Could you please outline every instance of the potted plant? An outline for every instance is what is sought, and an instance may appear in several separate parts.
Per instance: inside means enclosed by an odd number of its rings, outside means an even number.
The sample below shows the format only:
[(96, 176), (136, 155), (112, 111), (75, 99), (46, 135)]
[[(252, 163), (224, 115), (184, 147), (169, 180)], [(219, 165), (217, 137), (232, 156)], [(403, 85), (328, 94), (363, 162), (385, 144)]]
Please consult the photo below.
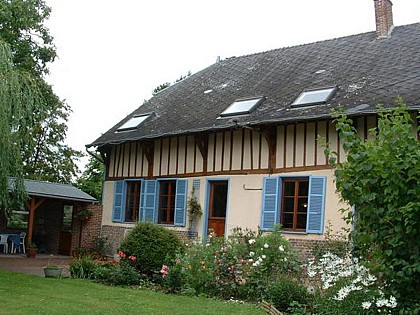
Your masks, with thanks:
[(55, 278), (59, 278), (61, 277), (63, 268), (53, 264), (51, 264), (51, 259), (53, 256), (53, 254), (52, 253), (49, 257), (47, 265), (43, 268), (45, 277), (48, 278), (48, 277)]
[(28, 244), (27, 249), (27, 257), (30, 258), (35, 258), (36, 255), (38, 250), (36, 243), (35, 243), (31, 242), (33, 243)]
[(189, 237), (192, 238), (196, 236), (196, 232), (195, 229), (194, 224), (199, 217), (201, 217), (202, 213), (202, 209), (200, 204), (197, 199), (195, 192), (195, 188), (192, 189), (191, 195), (188, 199), (187, 205), (188, 207), (189, 226), (188, 233)]

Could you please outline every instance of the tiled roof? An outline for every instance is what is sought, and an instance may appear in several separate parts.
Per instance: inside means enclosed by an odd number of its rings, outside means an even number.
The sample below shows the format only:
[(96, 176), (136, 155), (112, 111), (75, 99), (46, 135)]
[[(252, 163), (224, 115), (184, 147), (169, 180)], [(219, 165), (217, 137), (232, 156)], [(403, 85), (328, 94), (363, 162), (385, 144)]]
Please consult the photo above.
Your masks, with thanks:
[[(93, 197), (79, 189), (73, 186), (68, 184), (52, 183), (41, 181), (24, 179), (24, 185), (28, 195), (31, 196), (42, 197), (72, 201), (86, 202), (89, 203), (97, 202), (97, 200)], [(12, 186), (14, 180), (12, 177), (9, 181), (9, 185)]]
[[(178, 134), (186, 134), (211, 130), (234, 128), (240, 125), (257, 125), (317, 119), (330, 116), (331, 109), (339, 105), (353, 113), (367, 114), (375, 111), (378, 103), (394, 107), (396, 98), (400, 96), (408, 106), (415, 107), (420, 106), (420, 23), (408, 25), (395, 27), (390, 37), (378, 40), (373, 32), (366, 33), (280, 49), (222, 60), (160, 92), (88, 146), (96, 146), (142, 139), (149, 139)], [(327, 104), (295, 108), (291, 105), (301, 92), (308, 89), (337, 86), (337, 91)], [(220, 113), (237, 99), (263, 95), (267, 99), (249, 115), (218, 119)], [(124, 132), (115, 132), (120, 125), (134, 114), (155, 113), (135, 130)]]

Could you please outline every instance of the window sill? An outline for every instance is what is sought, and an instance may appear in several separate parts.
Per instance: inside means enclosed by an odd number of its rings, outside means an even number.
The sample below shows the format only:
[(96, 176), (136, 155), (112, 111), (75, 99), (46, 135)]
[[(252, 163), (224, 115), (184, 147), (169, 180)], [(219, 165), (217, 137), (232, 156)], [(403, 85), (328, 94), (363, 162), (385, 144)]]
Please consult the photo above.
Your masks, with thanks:
[(293, 231), (281, 230), (281, 233), (286, 234), (294, 234), (303, 235), (307, 235), (309, 234), (305, 231)]

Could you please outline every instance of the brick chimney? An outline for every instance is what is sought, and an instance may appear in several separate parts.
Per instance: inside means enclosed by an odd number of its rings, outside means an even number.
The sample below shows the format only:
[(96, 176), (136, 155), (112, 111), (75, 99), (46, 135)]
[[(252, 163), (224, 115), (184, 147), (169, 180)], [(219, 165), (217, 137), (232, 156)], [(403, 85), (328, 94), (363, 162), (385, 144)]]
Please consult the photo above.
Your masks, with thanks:
[(374, 0), (375, 8), (376, 29), (376, 33), (377, 39), (386, 38), (392, 33), (393, 26), (392, 4), (391, 0)]

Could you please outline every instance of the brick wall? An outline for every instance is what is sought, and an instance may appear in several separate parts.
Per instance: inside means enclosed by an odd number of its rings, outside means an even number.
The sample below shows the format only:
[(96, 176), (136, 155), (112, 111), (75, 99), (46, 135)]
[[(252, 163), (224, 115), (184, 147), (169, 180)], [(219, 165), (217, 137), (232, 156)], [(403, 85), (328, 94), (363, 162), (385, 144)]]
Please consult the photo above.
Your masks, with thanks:
[(124, 227), (104, 225), (102, 228), (101, 235), (102, 237), (106, 237), (109, 245), (105, 252), (106, 256), (114, 256), (117, 252), (120, 245), (125, 236), (131, 229), (128, 229)]
[(315, 258), (312, 254), (313, 247), (325, 241), (319, 240), (298, 239), (290, 239), (288, 240), (293, 249), (299, 253), (299, 257), (302, 262), (306, 262), (309, 258)]
[[(118, 249), (125, 236), (133, 229), (125, 227), (118, 226), (114, 226), (104, 225), (102, 227), (101, 236), (106, 237), (109, 245), (107, 249), (105, 255), (113, 257), (118, 251)], [(191, 243), (192, 239), (188, 235), (188, 231), (174, 231), (180, 238), (184, 243)], [(196, 240), (196, 238), (193, 239)]]
[(95, 248), (95, 242), (97, 238), (101, 236), (102, 207), (102, 205), (91, 204), (86, 206), (93, 214), (91, 218), (87, 221), (81, 221), (77, 220), (77, 219), (73, 221), (72, 234), (72, 250), (79, 247), (93, 249)]

